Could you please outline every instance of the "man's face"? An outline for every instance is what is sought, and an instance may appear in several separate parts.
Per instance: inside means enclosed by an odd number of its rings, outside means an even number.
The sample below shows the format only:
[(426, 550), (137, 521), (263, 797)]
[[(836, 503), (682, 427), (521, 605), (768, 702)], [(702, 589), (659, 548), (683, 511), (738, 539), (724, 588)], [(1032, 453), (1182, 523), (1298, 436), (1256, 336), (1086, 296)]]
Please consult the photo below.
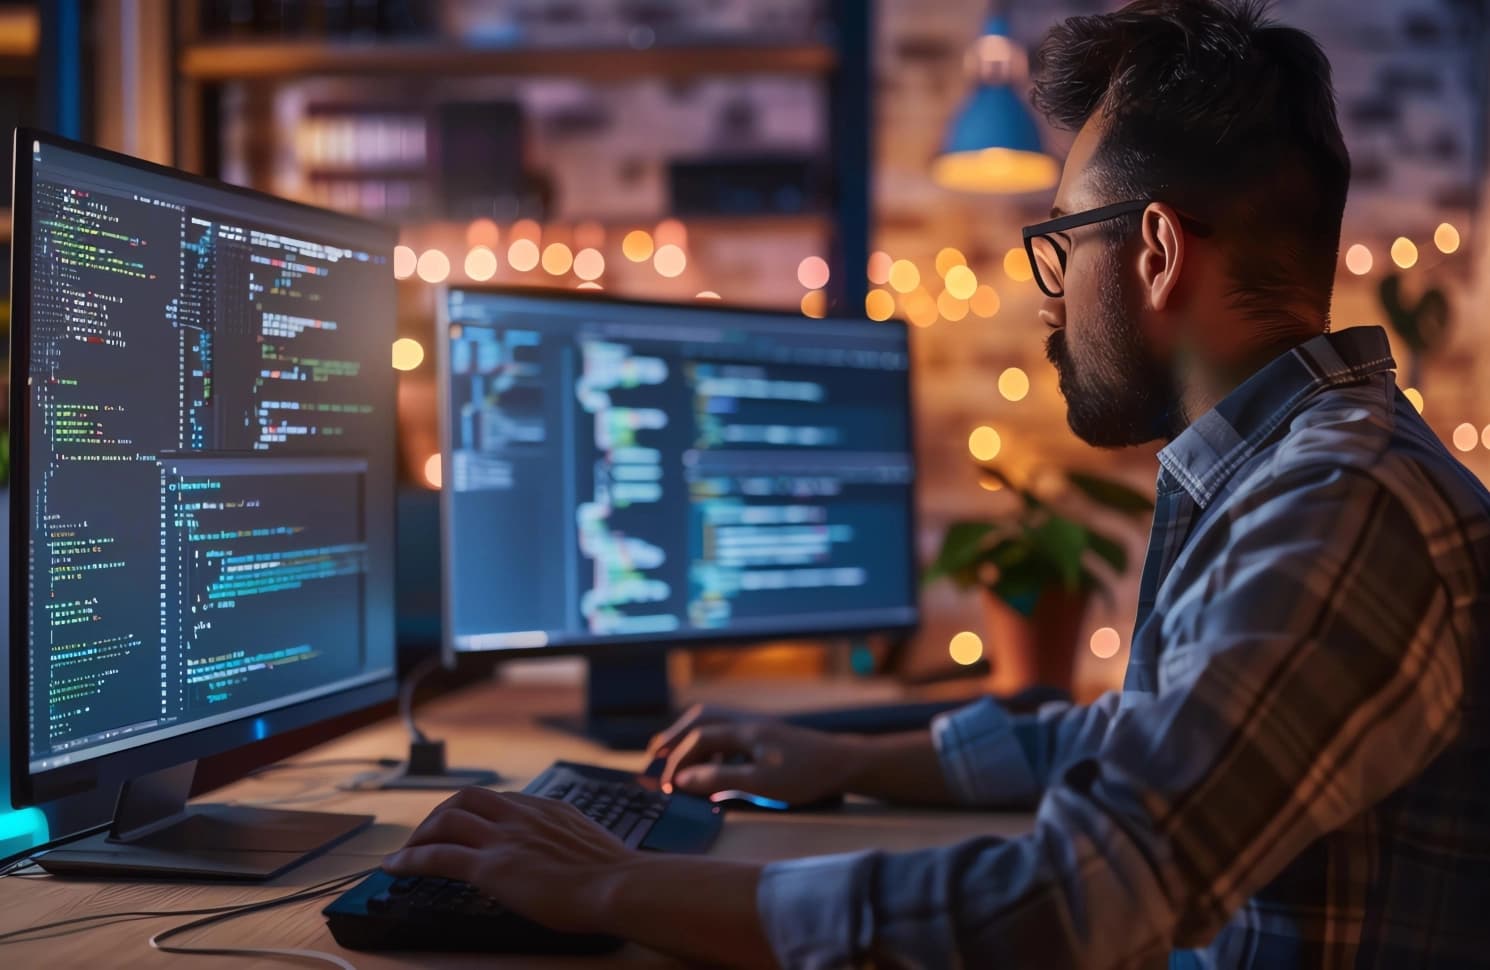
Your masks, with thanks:
[[(1047, 356), (1058, 372), (1060, 389), (1068, 405), (1068, 424), (1077, 436), (1097, 447), (1124, 447), (1168, 436), (1178, 399), (1171, 371), (1155, 352), (1146, 335), (1147, 308), (1138, 274), (1138, 215), (1129, 215), (1110, 223), (1079, 227), (1056, 238), (1067, 251), (1063, 298), (1046, 298), (1039, 315), (1051, 330), (1046, 346)], [(1076, 138), (1056, 194), (1056, 214), (1072, 214), (1128, 199), (1109, 198), (1099, 191), (1090, 164), (1099, 136), (1089, 122)]]

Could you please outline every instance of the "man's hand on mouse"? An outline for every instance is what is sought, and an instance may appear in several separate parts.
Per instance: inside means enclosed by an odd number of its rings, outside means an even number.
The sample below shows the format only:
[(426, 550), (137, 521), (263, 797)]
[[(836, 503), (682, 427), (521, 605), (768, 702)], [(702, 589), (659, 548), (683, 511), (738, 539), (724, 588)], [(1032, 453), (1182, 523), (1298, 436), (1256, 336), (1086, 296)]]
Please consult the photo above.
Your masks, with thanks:
[(849, 791), (861, 762), (862, 742), (853, 736), (830, 735), (761, 718), (743, 720), (721, 720), (695, 723), (665, 746), (667, 761), (662, 776), (663, 789), (706, 795), (722, 790), (737, 789), (794, 804), (810, 803)]
[(667, 758), (683, 739), (694, 729), (709, 725), (732, 723), (756, 723), (772, 720), (769, 716), (716, 705), (704, 704), (693, 704), (672, 725), (651, 739), (647, 753), (649, 759)]

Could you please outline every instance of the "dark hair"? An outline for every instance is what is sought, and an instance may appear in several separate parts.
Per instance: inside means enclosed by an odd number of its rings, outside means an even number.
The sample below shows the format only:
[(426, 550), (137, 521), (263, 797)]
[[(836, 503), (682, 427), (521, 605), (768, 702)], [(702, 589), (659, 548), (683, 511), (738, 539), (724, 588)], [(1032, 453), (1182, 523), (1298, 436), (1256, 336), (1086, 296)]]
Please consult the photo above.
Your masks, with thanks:
[(1328, 316), (1351, 166), (1338, 124), (1329, 62), (1310, 34), (1269, 20), (1267, 0), (1136, 0), (1113, 13), (1069, 18), (1051, 30), (1035, 56), (1034, 103), (1055, 125), (1075, 131), (1100, 109), (1106, 127), (1092, 161), (1103, 189), (1117, 201), (1153, 197), (1214, 225), (1230, 256), (1231, 298), (1251, 319), (1278, 325), (1280, 335), (1313, 328)]

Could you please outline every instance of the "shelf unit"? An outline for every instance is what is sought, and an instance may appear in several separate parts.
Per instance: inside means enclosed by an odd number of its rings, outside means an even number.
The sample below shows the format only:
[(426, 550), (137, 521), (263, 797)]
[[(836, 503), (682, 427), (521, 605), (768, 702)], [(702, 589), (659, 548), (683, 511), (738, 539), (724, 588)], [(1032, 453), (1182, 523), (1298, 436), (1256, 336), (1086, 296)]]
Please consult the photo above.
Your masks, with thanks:
[(822, 80), (828, 104), (825, 120), (831, 173), (830, 209), (821, 215), (713, 216), (688, 218), (689, 224), (726, 229), (733, 223), (754, 232), (774, 223), (800, 229), (806, 222), (829, 229), (830, 302), (851, 312), (862, 306), (868, 284), (863, 269), (869, 255), (873, 0), (829, 0), (830, 42), (772, 42), (764, 38), (702, 38), (686, 43), (662, 43), (643, 49), (613, 46), (491, 46), (451, 40), (328, 40), (274, 39), (220, 40), (200, 36), (192, 2), (177, 0), (175, 7), (175, 164), (208, 175), (220, 175), (220, 90), (230, 84), (256, 89), (304, 77), (492, 77), (573, 78), (601, 84), (652, 79), (674, 81), (755, 75), (807, 76)]
[(250, 42), (205, 42), (184, 46), (178, 57), (178, 70), (182, 77), (199, 83), (283, 79), (311, 75), (418, 74), (449, 76), (562, 76), (598, 81), (619, 81), (652, 78), (684, 79), (693, 77), (768, 73), (826, 75), (837, 65), (837, 51), (827, 45), (705, 44), (638, 49), (605, 47), (525, 48), (484, 47), (450, 42), (364, 42), (254, 41)]

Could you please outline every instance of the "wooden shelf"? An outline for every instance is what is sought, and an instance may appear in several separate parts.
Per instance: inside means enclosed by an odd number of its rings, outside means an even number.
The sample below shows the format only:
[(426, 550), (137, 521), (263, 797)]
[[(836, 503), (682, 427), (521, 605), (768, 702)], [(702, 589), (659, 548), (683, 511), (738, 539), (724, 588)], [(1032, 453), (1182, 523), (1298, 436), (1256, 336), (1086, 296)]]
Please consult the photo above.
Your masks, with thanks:
[(805, 212), (796, 214), (752, 214), (730, 215), (672, 216), (684, 224), (690, 232), (712, 233), (723, 232), (751, 232), (781, 234), (806, 230), (831, 230), (833, 224), (831, 215), (821, 212)]
[(0, 57), (11, 58), (34, 58), (37, 49), (39, 34), (39, 17), (35, 8), (0, 8)]
[[(727, 232), (741, 234), (792, 234), (811, 231), (830, 232), (834, 224), (829, 213), (807, 212), (798, 214), (666, 216), (680, 220), (691, 234), (711, 235)], [(469, 221), (436, 217), (390, 216), (388, 221), (406, 228), (447, 230), (452, 232), (465, 229)], [(581, 217), (552, 221), (571, 227), (587, 222), (597, 222), (610, 234), (619, 234), (638, 228), (649, 229), (658, 217), (632, 220), (594, 220)], [(504, 224), (501, 246), (505, 247), (508, 243)], [(308, 200), (298, 200), (313, 205), (319, 204)]]
[(480, 47), (449, 42), (365, 42), (267, 41), (259, 42), (203, 42), (182, 49), (178, 66), (183, 75), (196, 81), (217, 82), (234, 80), (281, 79), (320, 75), (492, 75), (581, 77), (604, 81), (748, 74), (825, 74), (837, 65), (834, 48), (821, 44), (776, 45), (711, 45), (658, 47), (645, 50), (622, 48), (510, 48)]
[(0, 77), (12, 78), (29, 76), (34, 72), (39, 33), (39, 24), (37, 10), (29, 8), (0, 8)]

